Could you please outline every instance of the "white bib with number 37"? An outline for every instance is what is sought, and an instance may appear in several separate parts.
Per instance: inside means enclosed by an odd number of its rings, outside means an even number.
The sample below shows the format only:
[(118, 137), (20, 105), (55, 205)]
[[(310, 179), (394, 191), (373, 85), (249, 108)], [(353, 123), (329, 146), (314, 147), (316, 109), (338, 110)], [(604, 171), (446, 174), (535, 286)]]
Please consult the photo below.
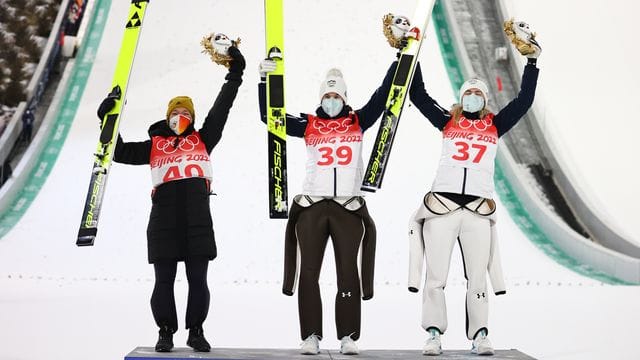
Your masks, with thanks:
[(156, 136), (152, 137), (152, 145), (150, 157), (150, 163), (153, 186), (156, 187), (166, 182), (195, 177), (207, 178), (210, 182), (212, 178), (212, 170), (209, 155), (203, 142), (198, 132), (194, 132), (185, 137), (175, 137), (177, 136), (166, 137)]
[(497, 129), (493, 123), (494, 114), (488, 114), (482, 119), (472, 120), (461, 117), (458, 122), (450, 120), (442, 131), (443, 137), (442, 153), (436, 176), (432, 188), (433, 192), (446, 192), (473, 195), (492, 199), (494, 188), (493, 176), (498, 143)]
[(360, 189), (363, 175), (362, 146), (363, 134), (356, 115), (352, 114), (348, 117), (333, 119), (324, 119), (314, 116), (309, 116), (304, 138), (307, 149), (306, 177), (303, 186), (303, 193), (307, 195), (322, 196), (356, 196), (361, 194)]

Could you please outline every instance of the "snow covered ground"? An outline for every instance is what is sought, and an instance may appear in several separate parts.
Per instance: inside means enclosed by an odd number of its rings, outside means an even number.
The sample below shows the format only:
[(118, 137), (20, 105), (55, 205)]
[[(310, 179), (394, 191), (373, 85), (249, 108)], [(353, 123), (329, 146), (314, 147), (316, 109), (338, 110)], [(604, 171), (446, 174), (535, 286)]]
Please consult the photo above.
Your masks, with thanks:
[[(153, 346), (157, 333), (148, 305), (153, 282), (152, 267), (146, 263), (145, 231), (150, 201), (149, 168), (113, 165), (95, 247), (77, 249), (75, 241), (97, 135), (96, 107), (109, 89), (129, 2), (113, 1), (104, 36), (79, 110), (63, 150), (42, 191), (20, 222), (0, 242), (0, 359), (118, 359), (138, 345)], [(220, 144), (213, 152), (215, 196), (212, 205), (219, 255), (210, 268), (211, 310), (204, 330), (215, 347), (297, 347), (299, 343), (296, 298), (281, 296), (284, 221), (267, 219), (266, 170), (266, 131), (259, 119), (257, 104), (257, 66), (265, 51), (261, 2), (192, 0), (188, 8), (183, 1), (155, 1), (150, 5), (132, 77), (121, 132), (126, 141), (144, 140), (148, 125), (163, 117), (168, 98), (185, 94), (194, 98), (198, 120), (202, 120), (222, 84), (225, 70), (200, 53), (199, 40), (204, 34), (221, 31), (242, 38), (241, 48), (248, 62), (245, 78)], [(505, 296), (491, 298), (491, 338), (496, 348), (515, 348), (541, 359), (634, 359), (639, 313), (640, 287), (606, 286), (582, 277), (556, 264), (532, 245), (500, 207), (501, 248), (509, 293)], [(363, 304), (361, 349), (420, 349), (425, 335), (420, 328), (420, 296), (406, 291), (408, 247), (406, 227), (410, 215), (430, 185), (440, 152), (440, 135), (412, 106), (405, 109), (382, 191), (366, 197), (378, 230), (375, 298)], [(313, 1), (286, 3), (286, 79), (287, 108), (290, 114), (315, 110), (319, 83), (328, 68), (336, 66), (342, 69), (349, 89), (349, 102), (356, 108), (365, 103), (396, 55), (382, 36), (380, 18), (389, 11), (411, 16), (415, 1), (375, 2)], [(464, 335), (464, 280), (459, 251), (455, 250), (447, 289), (450, 327), (442, 342), (445, 349), (470, 347)], [(454, 101), (432, 27), (420, 55), (429, 92), (444, 105)], [(332, 249), (328, 247), (321, 279), (325, 312), (325, 348), (338, 348), (333, 317), (335, 278)], [(291, 195), (300, 192), (304, 169), (304, 148), (301, 139), (289, 140), (289, 179)], [(179, 314), (184, 314), (187, 282), (181, 273), (176, 286)], [(547, 40), (541, 67), (553, 64), (551, 40)], [(184, 346), (186, 331), (180, 330), (175, 338), (176, 346)], [(371, 148), (375, 129), (366, 134), (366, 150)], [(577, 53), (575, 62), (585, 57)]]

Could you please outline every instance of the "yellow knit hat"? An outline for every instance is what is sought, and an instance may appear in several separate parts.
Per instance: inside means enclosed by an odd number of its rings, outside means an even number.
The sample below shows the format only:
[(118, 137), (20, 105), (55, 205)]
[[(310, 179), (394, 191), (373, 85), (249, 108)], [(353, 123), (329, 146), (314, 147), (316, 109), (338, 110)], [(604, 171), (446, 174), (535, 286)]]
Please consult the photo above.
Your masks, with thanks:
[(194, 106), (191, 98), (187, 96), (177, 96), (169, 101), (167, 110), (166, 115), (166, 119), (169, 119), (170, 114), (175, 108), (182, 107), (186, 108), (190, 113), (193, 121), (195, 121), (195, 115)]

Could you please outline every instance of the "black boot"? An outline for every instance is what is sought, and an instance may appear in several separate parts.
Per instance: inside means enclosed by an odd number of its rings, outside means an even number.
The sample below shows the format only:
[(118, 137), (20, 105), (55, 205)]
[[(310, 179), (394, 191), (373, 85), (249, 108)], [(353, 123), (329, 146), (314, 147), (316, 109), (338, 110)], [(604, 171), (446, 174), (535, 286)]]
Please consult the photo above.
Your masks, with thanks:
[(159, 331), (159, 337), (157, 342), (155, 346), (155, 352), (170, 352), (174, 346), (172, 339), (174, 331), (167, 326), (162, 326)]
[(189, 329), (189, 334), (187, 342), (187, 345), (194, 349), (197, 352), (210, 352), (211, 346), (204, 337), (203, 330), (201, 326), (197, 326)]

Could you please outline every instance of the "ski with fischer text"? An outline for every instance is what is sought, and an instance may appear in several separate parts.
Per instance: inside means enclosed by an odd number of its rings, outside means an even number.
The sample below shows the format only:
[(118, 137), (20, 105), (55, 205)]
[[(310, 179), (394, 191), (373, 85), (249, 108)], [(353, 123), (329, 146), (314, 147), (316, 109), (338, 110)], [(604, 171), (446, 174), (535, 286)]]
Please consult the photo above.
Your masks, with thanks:
[(265, 13), (266, 57), (276, 62), (276, 70), (269, 73), (266, 80), (267, 100), (268, 152), (269, 176), (269, 218), (288, 218), (288, 204), (286, 154), (286, 117), (284, 91), (284, 32), (283, 9), (283, 0), (265, 0)]
[(420, 49), (434, 4), (436, 0), (420, 0), (413, 18), (413, 26), (407, 34), (407, 45), (401, 50), (399, 60), (386, 103), (386, 109), (383, 115), (366, 171), (361, 189), (365, 191), (374, 192), (380, 189), (403, 107), (409, 91)]
[(101, 131), (93, 163), (90, 182), (76, 243), (77, 246), (93, 246), (98, 228), (98, 223), (103, 197), (117, 139), (120, 120), (125, 101), (128, 82), (136, 50), (142, 27), (144, 17), (149, 0), (132, 0), (130, 7), (115, 71), (109, 96), (115, 100), (115, 107), (106, 114), (102, 120)]

